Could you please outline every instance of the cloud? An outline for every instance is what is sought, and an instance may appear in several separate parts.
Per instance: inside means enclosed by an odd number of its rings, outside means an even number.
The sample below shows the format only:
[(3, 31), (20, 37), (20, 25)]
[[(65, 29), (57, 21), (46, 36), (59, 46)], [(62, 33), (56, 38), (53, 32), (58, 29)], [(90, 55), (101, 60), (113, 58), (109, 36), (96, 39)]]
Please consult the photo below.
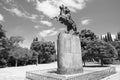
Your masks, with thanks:
[[(38, 17), (41, 17), (39, 15), (36, 14), (33, 14), (26, 11), (21, 4), (18, 4), (18, 1), (17, 0), (3, 0), (3, 3), (1, 3), (2, 6), (4, 10), (5, 9), (7, 11), (10, 12), (12, 15), (15, 15), (19, 17), (22, 17), (27, 19), (29, 19), (33, 21), (36, 22)], [(28, 1), (35, 1), (35, 0), (28, 0)], [(6, 5), (3, 4), (6, 4)], [(8, 5), (6, 6), (6, 5)]]
[(19, 43), (19, 44), (21, 47), (30, 49), (30, 45), (28, 40), (24, 40), (23, 43)]
[(56, 28), (50, 28), (52, 29), (44, 30), (40, 32), (39, 33), (38, 35), (42, 37), (53, 36), (57, 34), (59, 32), (54, 29)]
[(72, 12), (75, 12), (76, 10), (80, 10), (84, 8), (85, 6), (86, 0), (49, 0), (41, 1), (37, 0), (36, 3), (36, 9), (41, 12), (45, 15), (51, 18), (55, 17), (55, 16), (59, 15), (60, 9), (59, 11), (59, 6), (63, 4), (66, 6), (68, 6)]
[(79, 10), (84, 8), (85, 6), (85, 0), (60, 0), (63, 2), (61, 3), (71, 8), (75, 9), (79, 9)]
[(91, 20), (89, 19), (85, 19), (81, 21), (81, 24), (84, 25), (89, 25)]
[(53, 36), (57, 34), (58, 32), (59, 31), (54, 31), (50, 34), (49, 35), (49, 36)]
[(28, 2), (34, 2), (36, 0), (25, 0)]
[(4, 18), (2, 14), (0, 14), (0, 21), (4, 21)]
[(60, 28), (59, 31), (63, 31), (67, 29), (65, 28)]
[(43, 14), (47, 15), (47, 16), (52, 18), (53, 17), (57, 15), (58, 15), (59, 11), (59, 9), (58, 9), (49, 2), (52, 2), (47, 0), (42, 2), (37, 1), (36, 8), (37, 10), (43, 12)]
[(23, 16), (29, 19), (33, 20), (37, 19), (38, 15), (32, 14), (33, 15), (29, 15), (31, 14)]
[(48, 21), (40, 21), (41, 23), (50, 27), (52, 26), (52, 23)]
[(41, 28), (41, 26), (37, 25), (33, 27), (37, 29)]
[(65, 30), (67, 28), (60, 28), (57, 30), (54, 29), (56, 28), (50, 28), (52, 29), (44, 30), (40, 32), (39, 33), (38, 35), (42, 37), (54, 36), (58, 34), (60, 32)]
[(18, 15), (16, 16), (21, 17), (27, 18), (33, 20), (37, 18), (38, 16), (34, 14), (29, 14), (28, 12), (24, 12), (18, 9), (19, 8), (15, 8), (7, 9), (5, 6), (4, 9), (10, 12), (14, 15)]
[(14, 8), (10, 9), (5, 8), (6, 10), (20, 17), (24, 16), (24, 12), (23, 14), (18, 8)]

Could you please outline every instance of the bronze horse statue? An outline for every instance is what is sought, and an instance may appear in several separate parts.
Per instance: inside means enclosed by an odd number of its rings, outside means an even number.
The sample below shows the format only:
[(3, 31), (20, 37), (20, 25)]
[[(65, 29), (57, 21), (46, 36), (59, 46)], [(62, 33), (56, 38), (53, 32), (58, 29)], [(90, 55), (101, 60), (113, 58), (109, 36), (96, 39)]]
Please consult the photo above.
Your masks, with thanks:
[(60, 12), (59, 16), (53, 18), (55, 19), (61, 23), (67, 26), (67, 30), (68, 34), (72, 29), (74, 32), (77, 32), (77, 28), (75, 23), (72, 19), (71, 17), (70, 10), (66, 7), (63, 5), (58, 8), (60, 8)]

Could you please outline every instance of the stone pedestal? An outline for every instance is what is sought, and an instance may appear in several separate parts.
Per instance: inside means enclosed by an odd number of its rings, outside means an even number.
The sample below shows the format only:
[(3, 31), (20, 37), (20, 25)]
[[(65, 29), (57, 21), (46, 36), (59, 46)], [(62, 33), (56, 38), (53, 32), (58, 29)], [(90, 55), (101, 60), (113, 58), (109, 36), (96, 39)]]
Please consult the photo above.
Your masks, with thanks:
[(65, 33), (61, 33), (58, 35), (57, 46), (57, 62), (58, 66), (57, 73), (60, 74), (70, 74), (79, 73), (83, 72), (82, 64), (82, 60), (81, 47), (79, 36)]

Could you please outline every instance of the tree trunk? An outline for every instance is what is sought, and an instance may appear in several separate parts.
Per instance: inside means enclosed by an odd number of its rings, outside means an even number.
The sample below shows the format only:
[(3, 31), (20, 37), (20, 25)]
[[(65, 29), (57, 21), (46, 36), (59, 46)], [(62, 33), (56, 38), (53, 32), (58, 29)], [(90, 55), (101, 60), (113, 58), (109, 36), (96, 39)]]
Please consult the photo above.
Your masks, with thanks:
[(17, 66), (18, 60), (16, 58), (15, 63), (16, 68)]
[(84, 65), (85, 66), (86, 66), (85, 61), (83, 61)]
[(25, 60), (24, 67), (26, 65), (26, 61)]
[(38, 56), (36, 60), (36, 65), (38, 65)]
[(101, 58), (101, 66), (103, 66), (103, 58)]

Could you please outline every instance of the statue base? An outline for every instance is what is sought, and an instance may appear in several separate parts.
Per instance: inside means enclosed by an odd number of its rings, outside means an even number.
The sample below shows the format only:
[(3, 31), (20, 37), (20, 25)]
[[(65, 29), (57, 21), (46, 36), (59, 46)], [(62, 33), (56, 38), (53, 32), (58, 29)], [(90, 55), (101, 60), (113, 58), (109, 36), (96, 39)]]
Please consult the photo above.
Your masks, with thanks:
[(83, 71), (82, 64), (83, 66), (82, 62), (82, 58), (81, 47), (79, 36), (77, 35), (66, 33), (61, 33), (58, 35), (57, 44), (57, 63), (58, 67), (57, 72), (59, 74), (69, 74), (82, 73)]
[(95, 68), (97, 67), (93, 68), (84, 68), (84, 72), (83, 73), (71, 74), (67, 75), (63, 74), (57, 74), (57, 70), (56, 69), (52, 69), (40, 71), (41, 70), (27, 72), (26, 74), (26, 78), (29, 80), (100, 80), (105, 78), (111, 75), (116, 73), (116, 71), (114, 67), (107, 67), (101, 68), (99, 67)]

